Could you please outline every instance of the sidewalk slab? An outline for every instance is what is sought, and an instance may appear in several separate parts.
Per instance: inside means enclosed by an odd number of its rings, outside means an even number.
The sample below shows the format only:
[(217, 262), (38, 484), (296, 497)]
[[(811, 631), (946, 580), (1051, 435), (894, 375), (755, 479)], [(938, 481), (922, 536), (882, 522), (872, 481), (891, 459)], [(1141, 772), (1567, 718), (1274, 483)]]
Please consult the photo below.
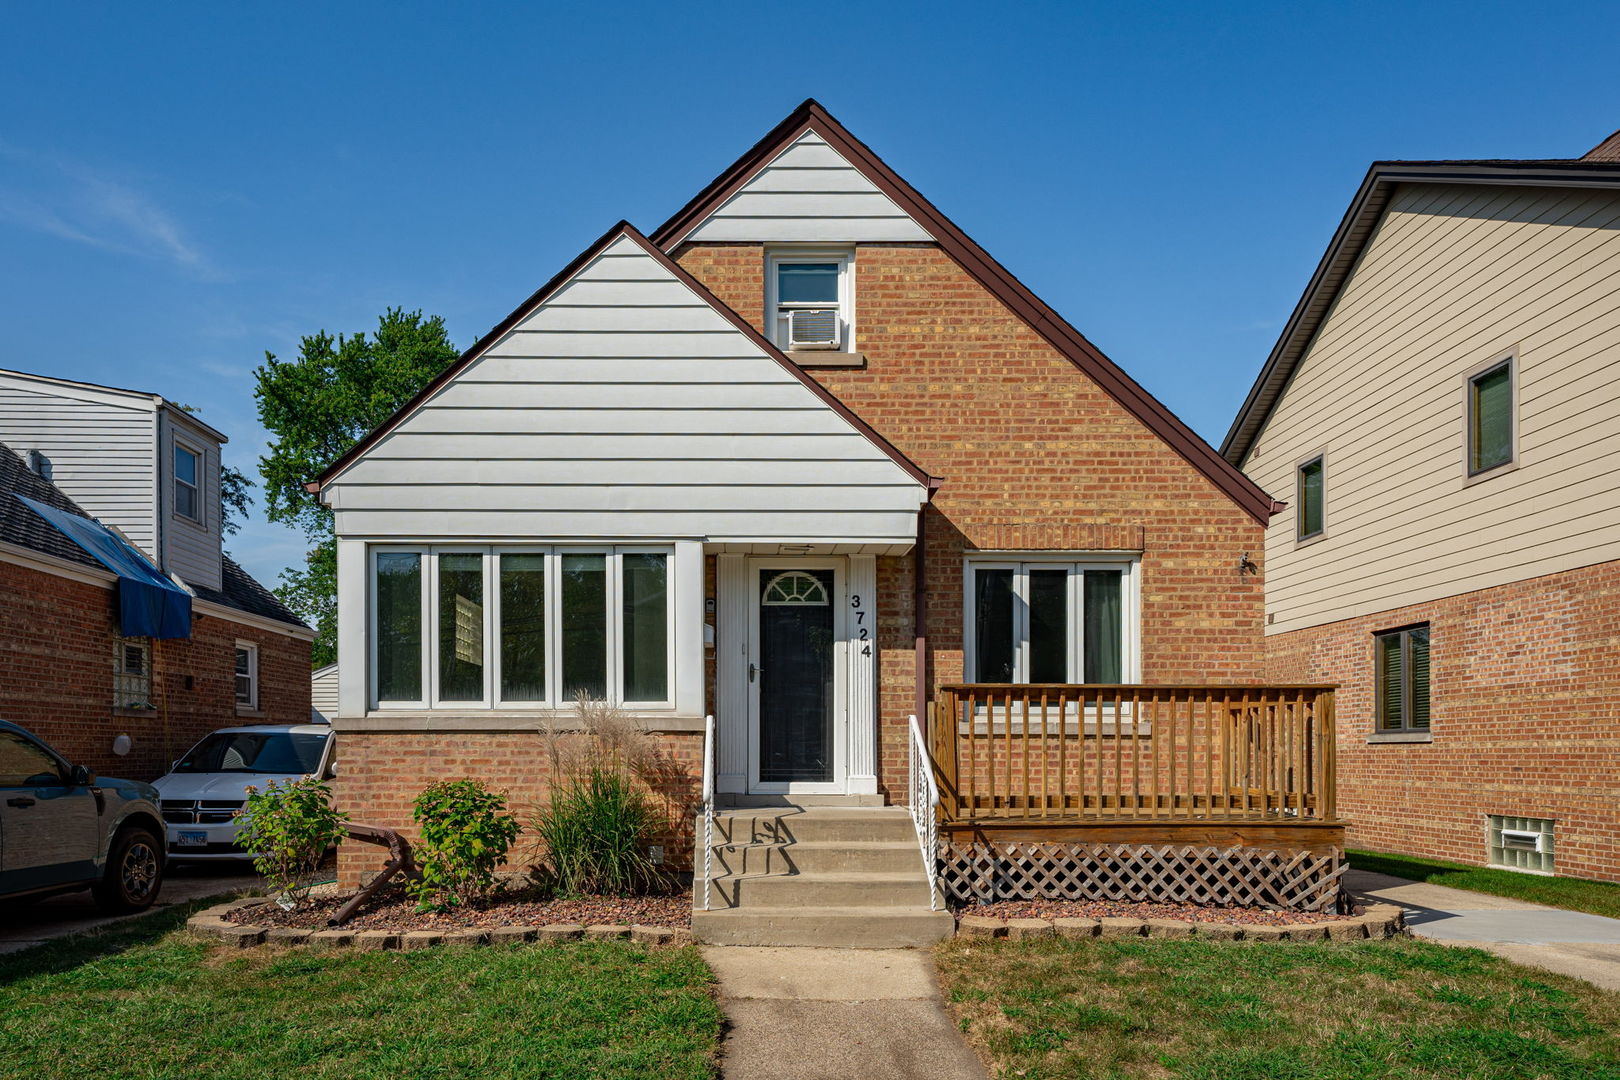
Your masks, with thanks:
[(847, 1080), (851, 1077), (882, 1077), (897, 1080), (986, 1080), (985, 1072), (943, 1007), (930, 954), (920, 950), (866, 950), (709, 946), (701, 951), (719, 980), (722, 1004), (729, 1022), (723, 1050), (723, 1075), (729, 1080)]
[(1351, 869), (1345, 874), (1344, 887), (1360, 895), (1403, 906), (1411, 934), (1445, 944), (1480, 948), (1514, 962), (1577, 978), (1608, 989), (1620, 990), (1620, 920)]

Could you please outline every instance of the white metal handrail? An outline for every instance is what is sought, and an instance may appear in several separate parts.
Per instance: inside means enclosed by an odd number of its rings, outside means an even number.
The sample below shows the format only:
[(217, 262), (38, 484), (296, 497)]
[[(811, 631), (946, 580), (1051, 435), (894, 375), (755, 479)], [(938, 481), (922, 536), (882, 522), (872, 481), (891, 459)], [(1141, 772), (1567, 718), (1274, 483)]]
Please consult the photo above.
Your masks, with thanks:
[(917, 716), (913, 714), (909, 718), (909, 753), (908, 757), (909, 797), (909, 808), (915, 827), (930, 891), (930, 910), (939, 910), (940, 904), (938, 881), (938, 810), (940, 798), (933, 772), (932, 760), (927, 750)]
[(708, 911), (711, 905), (711, 894), (714, 806), (714, 768), (713, 761), (715, 722), (713, 714), (705, 716), (702, 768), (702, 789), (704, 824), (703, 849), (703, 910)]

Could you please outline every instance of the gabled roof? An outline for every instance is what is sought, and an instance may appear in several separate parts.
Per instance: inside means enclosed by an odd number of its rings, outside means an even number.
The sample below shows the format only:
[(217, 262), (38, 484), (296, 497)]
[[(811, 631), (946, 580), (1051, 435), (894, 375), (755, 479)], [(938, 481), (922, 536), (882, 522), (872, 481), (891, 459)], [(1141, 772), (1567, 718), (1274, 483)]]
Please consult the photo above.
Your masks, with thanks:
[[(1370, 239), (1398, 185), (1415, 183), (1598, 188), (1620, 186), (1620, 157), (1609, 160), (1589, 157), (1584, 159), (1415, 161), (1383, 161), (1373, 163), (1220, 447), (1222, 455), (1235, 466), (1241, 466)], [(1618, 133), (1593, 150), (1594, 154), (1620, 137)]]
[(1273, 500), (1062, 318), (812, 99), (806, 101), (651, 235), (655, 245), (672, 253), (695, 229), (797, 139), (810, 130), (824, 140), (929, 233), (960, 266), (1104, 390), (1259, 522), (1267, 523), (1276, 506)]
[(467, 350), (383, 424), (365, 436), (306, 487), (316, 493), (375, 445), (500, 339), (539, 308), (609, 246), (623, 238), (640, 248), (800, 383), (846, 421), (919, 484), (931, 491), (938, 482), (903, 454), (834, 395), (801, 370), (774, 345), (629, 223), (621, 220)]
[(1620, 161), (1620, 130), (1617, 130), (1586, 153), (1581, 160), (1590, 161)]

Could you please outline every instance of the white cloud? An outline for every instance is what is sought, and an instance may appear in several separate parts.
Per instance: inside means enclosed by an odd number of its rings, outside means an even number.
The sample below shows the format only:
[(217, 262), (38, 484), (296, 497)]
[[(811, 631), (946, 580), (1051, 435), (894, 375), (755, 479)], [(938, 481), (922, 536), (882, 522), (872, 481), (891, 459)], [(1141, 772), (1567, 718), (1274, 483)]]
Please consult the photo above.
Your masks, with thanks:
[(219, 276), (199, 247), (188, 236), (175, 217), (144, 192), (76, 162), (23, 150), (0, 142), (0, 157), (10, 163), (8, 185), (0, 188), (0, 221), (108, 251), (160, 259), (207, 278)]

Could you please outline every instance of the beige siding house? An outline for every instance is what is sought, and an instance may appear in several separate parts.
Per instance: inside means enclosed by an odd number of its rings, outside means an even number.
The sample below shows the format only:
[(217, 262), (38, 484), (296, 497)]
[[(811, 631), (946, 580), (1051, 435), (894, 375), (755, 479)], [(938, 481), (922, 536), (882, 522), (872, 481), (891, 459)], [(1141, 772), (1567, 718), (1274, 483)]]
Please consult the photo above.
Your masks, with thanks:
[(1222, 452), (1288, 508), (1275, 518), (1266, 537), (1267, 625), (1271, 678), (1340, 682), (1342, 804), (1361, 845), (1584, 876), (1620, 877), (1620, 519), (1620, 162), (1588, 160), (1383, 163), (1374, 166), (1227, 439)]

